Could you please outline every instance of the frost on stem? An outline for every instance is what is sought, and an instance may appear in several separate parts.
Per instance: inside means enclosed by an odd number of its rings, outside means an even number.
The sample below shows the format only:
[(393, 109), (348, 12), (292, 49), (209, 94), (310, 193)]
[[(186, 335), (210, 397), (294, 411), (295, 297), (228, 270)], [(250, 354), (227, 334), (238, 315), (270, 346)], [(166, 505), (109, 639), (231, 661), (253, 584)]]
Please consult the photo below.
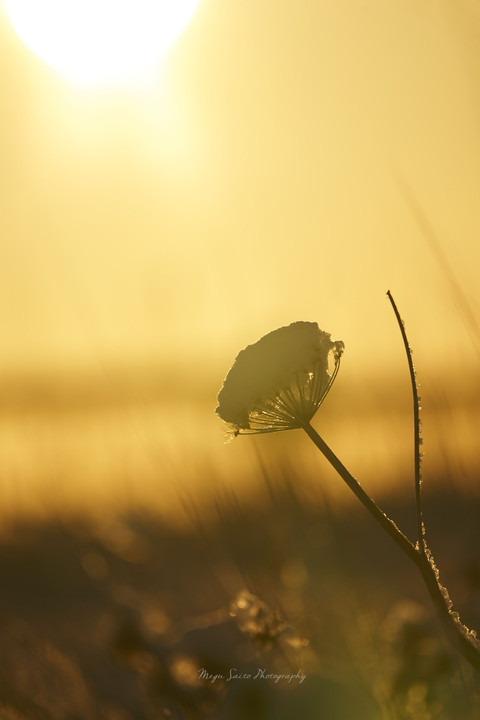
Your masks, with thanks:
[(426, 547), (426, 559), (433, 571), (436, 582), (449, 616), (451, 617), (455, 630), (468, 640), (478, 653), (480, 650), (480, 641), (475, 630), (472, 630), (467, 627), (463, 623), (458, 612), (453, 610), (453, 603), (450, 597), (447, 589), (440, 581), (439, 571), (436, 565), (432, 554), (430, 550)]
[(273, 331), (240, 352), (229, 372), (218, 395), (218, 405), (216, 412), (235, 434), (272, 432), (300, 428), (310, 421), (325, 397), (336, 375), (344, 346), (344, 342), (331, 340), (331, 335), (319, 329), (317, 323), (299, 321)]

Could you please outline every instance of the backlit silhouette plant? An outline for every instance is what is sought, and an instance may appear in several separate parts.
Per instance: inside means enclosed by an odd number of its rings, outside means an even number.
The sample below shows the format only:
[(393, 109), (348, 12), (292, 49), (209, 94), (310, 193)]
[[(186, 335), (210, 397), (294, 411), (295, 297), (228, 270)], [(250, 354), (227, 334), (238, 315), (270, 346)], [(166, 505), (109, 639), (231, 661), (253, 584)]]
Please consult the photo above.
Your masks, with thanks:
[(476, 670), (480, 673), (480, 645), (475, 632), (467, 628), (453, 609), (447, 589), (439, 582), (439, 574), (427, 544), (421, 506), (421, 460), (420, 409), (415, 372), (405, 329), (392, 295), (387, 292), (401, 331), (408, 360), (413, 396), (415, 470), (415, 491), (417, 526), (417, 539), (414, 544), (367, 494), (312, 426), (310, 422), (327, 394), (337, 374), (344, 345), (342, 341), (335, 341), (314, 322), (299, 322), (274, 330), (240, 352), (227, 375), (219, 394), (216, 412), (234, 435), (283, 431), (293, 429), (303, 429), (374, 518), (419, 569), (449, 639)]

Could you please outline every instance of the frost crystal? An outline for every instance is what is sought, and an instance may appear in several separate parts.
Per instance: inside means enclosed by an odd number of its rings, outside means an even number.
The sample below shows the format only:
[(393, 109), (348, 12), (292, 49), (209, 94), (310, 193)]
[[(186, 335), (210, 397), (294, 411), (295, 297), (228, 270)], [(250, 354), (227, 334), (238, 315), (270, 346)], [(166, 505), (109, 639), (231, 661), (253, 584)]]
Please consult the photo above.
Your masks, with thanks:
[(270, 432), (300, 428), (310, 421), (325, 397), (336, 375), (344, 346), (343, 342), (331, 340), (331, 335), (319, 329), (317, 323), (300, 321), (273, 331), (240, 352), (229, 372), (219, 393), (216, 413), (228, 424), (235, 434), (248, 433)]

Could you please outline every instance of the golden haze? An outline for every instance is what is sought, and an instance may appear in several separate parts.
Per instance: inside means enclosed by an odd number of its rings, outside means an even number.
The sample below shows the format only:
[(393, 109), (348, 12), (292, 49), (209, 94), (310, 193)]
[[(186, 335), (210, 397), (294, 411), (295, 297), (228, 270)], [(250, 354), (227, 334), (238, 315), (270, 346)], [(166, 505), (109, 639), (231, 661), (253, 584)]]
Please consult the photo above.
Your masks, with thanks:
[[(382, 451), (354, 428), (367, 410), (378, 420), (375, 389), (403, 383), (406, 372), (403, 347), (385, 293), (390, 288), (404, 317), (422, 382), (463, 428), (460, 416), (478, 384), (478, 261), (480, 162), (478, 136), (479, 101), (478, 8), (473, 2), (423, 4), (371, 3), (215, 3), (204, 0), (162, 68), (144, 84), (122, 88), (79, 89), (57, 76), (22, 45), (4, 17), (0, 27), (2, 52), (0, 142), (2, 162), (0, 232), (0, 345), (2, 397), (4, 492), (16, 493), (19, 479), (26, 476), (24, 496), (29, 498), (40, 464), (47, 479), (65, 474), (85, 448), (75, 431), (77, 400), (71, 402), (72, 434), (64, 438), (65, 427), (51, 408), (59, 392), (63, 398), (85, 394), (116, 396), (122, 409), (126, 392), (138, 421), (115, 409), (109, 424), (96, 406), (80, 434), (98, 459), (96, 473), (106, 473), (120, 448), (131, 442), (130, 473), (158, 479), (157, 465), (143, 473), (141, 452), (129, 435), (146, 437), (150, 450), (196, 442), (203, 448), (202, 463), (220, 463), (220, 475), (231, 472), (212, 413), (219, 385), (237, 351), (264, 333), (295, 320), (312, 320), (347, 345), (338, 379), (351, 432), (334, 431), (337, 447), (357, 447), (374, 465)], [(434, 231), (436, 245), (427, 239), (397, 178), (404, 178)], [(137, 410), (153, 398), (162, 421)], [(471, 430), (471, 420), (458, 435), (462, 442)], [(89, 473), (79, 471), (79, 489)], [(38, 409), (29, 414), (27, 396)], [(478, 418), (475, 405), (467, 418)], [(47, 398), (39, 412), (39, 395)]]

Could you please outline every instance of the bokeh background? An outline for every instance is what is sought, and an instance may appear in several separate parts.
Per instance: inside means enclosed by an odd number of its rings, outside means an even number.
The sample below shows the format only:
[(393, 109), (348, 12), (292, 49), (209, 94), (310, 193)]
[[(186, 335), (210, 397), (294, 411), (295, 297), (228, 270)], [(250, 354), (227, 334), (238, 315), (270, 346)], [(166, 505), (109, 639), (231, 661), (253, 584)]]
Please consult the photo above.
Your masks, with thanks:
[[(23, 684), (48, 687), (35, 660), (25, 666), (19, 636), (50, 661), (48, 672), (61, 684), (75, 682), (81, 717), (95, 716), (80, 655), (68, 645), (69, 631), (57, 627), (56, 655), (45, 639), (52, 636), (50, 610), (98, 628), (100, 639), (109, 636), (118, 616), (80, 588), (122, 578), (109, 586), (109, 602), (134, 609), (152, 636), (163, 638), (176, 611), (189, 618), (233, 601), (244, 586), (259, 593), (242, 599), (247, 613), (282, 596), (287, 616), (316, 618), (320, 624), (301, 626), (316, 652), (321, 645), (330, 660), (310, 659), (310, 666), (343, 678), (351, 708), (337, 706), (345, 691), (335, 690), (328, 718), (380, 718), (368, 703), (362, 716), (352, 690), (361, 675), (387, 718), (471, 718), (473, 710), (461, 688), (471, 681), (467, 671), (443, 692), (444, 675), (435, 669), (398, 680), (407, 699), (395, 706), (393, 686), (372, 671), (386, 662), (385, 648), (373, 647), (376, 629), (390, 618), (421, 633), (428, 604), (414, 575), (392, 569), (387, 547), (376, 576), (368, 562), (379, 541), (354, 513), (349, 493), (300, 431), (224, 442), (223, 427), (214, 414), (217, 392), (238, 351), (271, 330), (299, 319), (313, 321), (347, 345), (339, 376), (313, 424), (355, 476), (413, 532), (413, 432), (411, 392), (404, 348), (386, 292), (391, 290), (406, 324), (421, 387), (425, 458), (423, 466), (427, 512), (464, 607), (474, 608), (480, 585), (477, 524), (480, 417), (480, 242), (480, 7), (474, 0), (306, 1), (201, 0), (190, 23), (148, 83), (81, 88), (53, 71), (21, 43), (0, 6), (0, 524), (7, 544), (2, 551), (3, 572), (14, 588), (10, 610), (23, 597), (37, 598), (35, 631), (18, 622), (8, 657), (17, 657)], [(139, 638), (125, 653), (140, 678), (169, 659)], [(224, 717), (290, 717), (274, 692), (267, 713), (233, 700)], [(436, 644), (428, 655), (407, 645), (396, 657), (402, 669), (445, 659)], [(225, 557), (198, 579), (197, 539), (209, 530), (209, 559), (225, 546)], [(170, 688), (185, 717), (200, 717), (178, 699), (178, 686), (189, 689), (193, 665), (179, 668)], [(96, 716), (118, 719), (160, 716), (117, 701), (116, 709)], [(118, 518), (146, 511), (161, 521), (132, 527)], [(33, 718), (17, 678), (11, 706)], [(37, 702), (58, 718), (70, 716), (56, 701), (43, 697)], [(303, 716), (330, 705), (308, 691)], [(82, 649), (93, 678), (101, 675), (90, 667), (97, 646)], [(87, 517), (101, 529), (79, 532), (76, 524)], [(320, 580), (311, 569), (320, 556), (328, 580)], [(407, 606), (395, 606), (395, 583), (402, 586)], [(109, 674), (103, 669), (118, 690), (126, 678)], [(57, 530), (31, 530), (40, 521)], [(67, 578), (59, 596), (55, 582)], [(170, 595), (159, 582), (164, 572)], [(203, 618), (196, 629), (215, 624)]]
[[(183, 475), (206, 479), (201, 465), (220, 465), (223, 476), (232, 476), (249, 452), (246, 440), (224, 449), (221, 428), (212, 414), (221, 381), (238, 350), (272, 329), (298, 319), (313, 320), (347, 345), (342, 370), (318, 427), (358, 469), (371, 471), (410, 450), (398, 428), (398, 415), (410, 411), (407, 369), (399, 333), (385, 294), (390, 288), (404, 317), (424, 392), (428, 462), (433, 470), (439, 459), (436, 445), (455, 462), (477, 462), (480, 333), (478, 325), (478, 206), (480, 186), (478, 52), (479, 9), (474, 2), (375, 3), (202, 3), (153, 80), (143, 86), (80, 88), (58, 75), (22, 44), (3, 13), (1, 25), (1, 135), (0, 355), (2, 512), (37, 505), (96, 502), (148, 497), (148, 503), (162, 504), (177, 491), (167, 470), (181, 460)], [(329, 423), (327, 412), (340, 413), (343, 419)]]

